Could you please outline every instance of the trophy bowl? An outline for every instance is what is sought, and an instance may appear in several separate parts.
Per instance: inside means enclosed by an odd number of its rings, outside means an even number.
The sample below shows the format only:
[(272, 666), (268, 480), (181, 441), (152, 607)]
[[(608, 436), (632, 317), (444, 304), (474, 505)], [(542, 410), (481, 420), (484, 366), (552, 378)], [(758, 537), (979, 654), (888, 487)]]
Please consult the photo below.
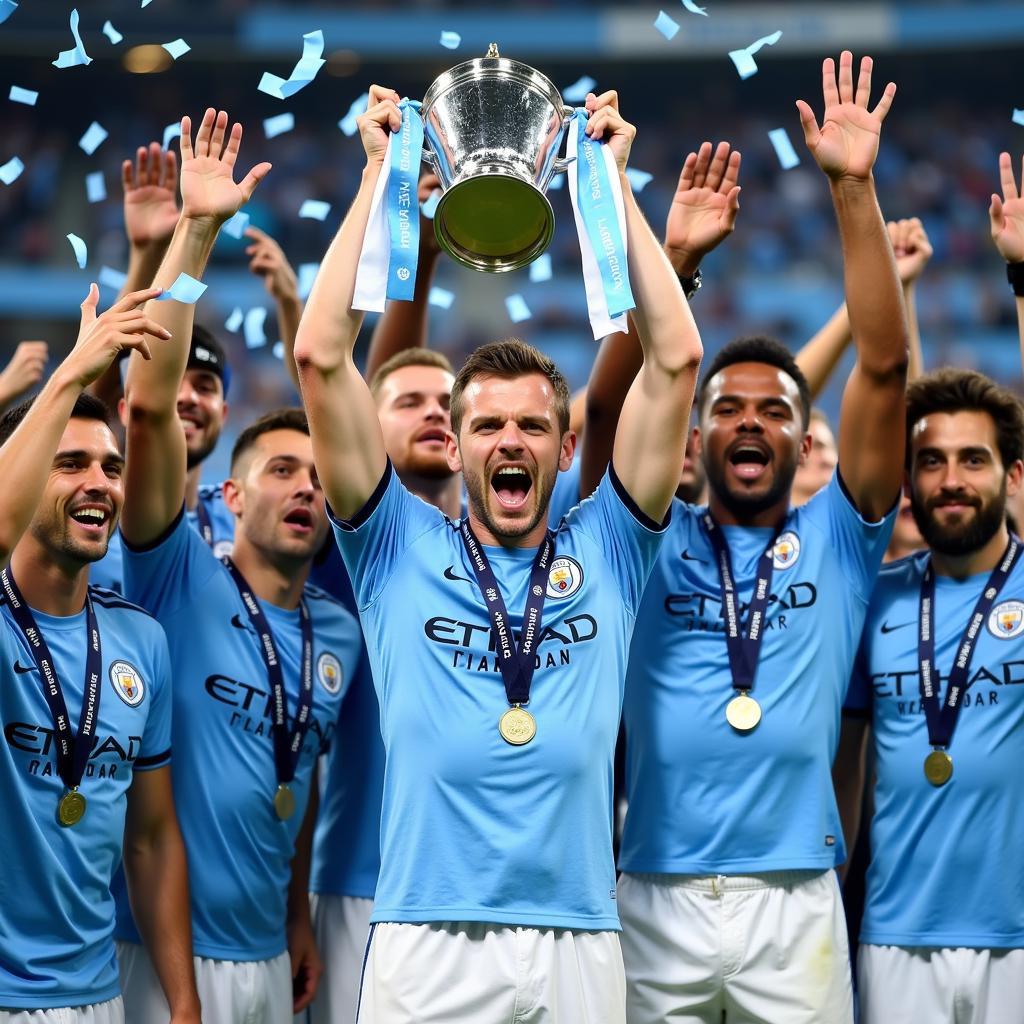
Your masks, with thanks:
[(435, 211), (434, 230), (439, 243), (454, 260), (472, 269), (491, 272), (509, 272), (533, 262), (547, 247), (553, 234), (554, 214), (545, 193), (554, 174), (566, 170), (566, 162), (556, 157), (572, 113), (550, 80), (528, 65), (501, 57), (492, 43), (486, 57), (463, 62), (437, 78), (428, 89), (421, 107), (424, 131), (424, 158), (440, 179), (443, 192)]

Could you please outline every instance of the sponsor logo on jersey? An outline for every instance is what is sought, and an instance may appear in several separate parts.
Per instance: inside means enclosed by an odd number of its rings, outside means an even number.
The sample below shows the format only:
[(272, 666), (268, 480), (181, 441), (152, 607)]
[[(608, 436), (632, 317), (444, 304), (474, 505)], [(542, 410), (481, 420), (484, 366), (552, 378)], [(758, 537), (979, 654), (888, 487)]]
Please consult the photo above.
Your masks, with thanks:
[(998, 603), (992, 610), (988, 618), (987, 627), (990, 633), (998, 639), (1012, 639), (1024, 633), (1024, 602), (1013, 600)]
[(773, 565), (775, 569), (780, 570), (788, 569), (795, 565), (800, 555), (801, 547), (798, 535), (792, 531), (786, 531), (779, 536), (775, 544), (773, 554)]
[(140, 704), (144, 697), (145, 688), (142, 677), (136, 668), (126, 661), (116, 661), (110, 665), (109, 675), (112, 686), (119, 696), (127, 705), (134, 707)]
[(343, 680), (343, 674), (341, 665), (337, 657), (328, 652), (324, 652), (319, 657), (316, 668), (318, 679), (326, 691), (332, 695), (336, 695), (340, 691)]
[(546, 592), (548, 597), (557, 599), (570, 597), (578, 591), (584, 582), (584, 575), (581, 565), (574, 559), (567, 556), (560, 556), (555, 559), (549, 572)]

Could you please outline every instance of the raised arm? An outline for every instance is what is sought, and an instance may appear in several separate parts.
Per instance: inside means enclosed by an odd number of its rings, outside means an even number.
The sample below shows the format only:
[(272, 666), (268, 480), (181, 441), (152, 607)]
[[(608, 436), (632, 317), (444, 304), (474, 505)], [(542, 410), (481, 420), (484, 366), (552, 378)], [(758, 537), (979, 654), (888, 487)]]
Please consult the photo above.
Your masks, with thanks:
[[(686, 157), (667, 219), (664, 248), (676, 277), (691, 280), (705, 256), (734, 231), (740, 191), (738, 183), (741, 153), (732, 151), (728, 142), (720, 142), (714, 151), (711, 142), (704, 142), (699, 149)], [(631, 316), (629, 333), (610, 335), (602, 341), (591, 374), (586, 397), (586, 442), (582, 452), (581, 497), (590, 494), (599, 482), (611, 458), (616, 430), (625, 398), (643, 362), (643, 350), (638, 336), (635, 317)]]
[[(126, 494), (120, 529), (131, 545), (143, 546), (157, 539), (180, 512), (185, 494), (186, 452), (184, 431), (177, 412), (177, 395), (186, 367), (193, 325), (194, 305), (173, 300), (151, 303), (147, 314), (168, 330), (174, 339), (147, 362), (135, 358), (129, 364), (125, 397), (128, 408)], [(238, 185), (233, 178), (242, 132), (240, 123), (227, 132), (228, 114), (208, 109), (197, 133), (193, 151), (190, 117), (183, 117), (181, 138), (183, 211), (154, 282), (160, 287), (170, 288), (182, 273), (201, 280), (221, 225), (246, 202), (271, 166), (267, 163), (256, 165)]]
[(824, 118), (820, 127), (809, 105), (801, 99), (797, 103), (806, 143), (816, 162), (829, 178), (844, 255), (844, 284), (850, 321), (858, 357), (843, 394), (840, 431), (840, 473), (855, 504), (864, 517), (874, 521), (890, 511), (898, 497), (903, 473), (904, 399), (908, 360), (906, 315), (892, 248), (875, 193), (872, 170), (877, 154), (882, 123), (891, 105), (896, 86), (889, 82), (875, 109), (869, 110), (872, 58), (863, 57), (855, 92), (852, 53), (842, 52), (838, 73), (831, 57), (823, 63)]
[(401, 128), (400, 97), (392, 90), (372, 85), (367, 112), (357, 120), (367, 160), (356, 197), (324, 259), (300, 322), (295, 353), (303, 401), (308, 417), (318, 475), (325, 494), (336, 515), (351, 519), (366, 503), (384, 474), (387, 456), (374, 401), (353, 360), (353, 350), (365, 314), (352, 308), (358, 262), (376, 183), (383, 164), (389, 133)]
[(665, 519), (677, 484), (684, 455), (687, 425), (702, 353), (700, 338), (675, 271), (638, 207), (625, 171), (636, 128), (624, 121), (617, 108), (617, 94), (611, 90), (598, 97), (588, 95), (586, 105), (590, 115), (586, 131), (592, 138), (605, 140), (616, 162), (625, 208), (629, 275), (636, 307), (632, 314), (643, 353), (643, 362), (625, 398), (615, 434), (612, 462), (619, 479), (640, 510), (658, 523)]
[[(1024, 293), (1024, 257), (1024, 198), (1019, 194), (1009, 153), (1000, 153), (999, 166), (1003, 195), (993, 194), (990, 209), (991, 228), (993, 240), (998, 252), (1008, 265), (1013, 265), (1011, 272), (1021, 284), (1014, 287), (1022, 359), (1024, 363)], [(1024, 169), (1020, 186), (1024, 189)]]
[(0, 412), (11, 405), (27, 391), (36, 385), (42, 378), (48, 358), (48, 347), (46, 341), (22, 341), (17, 345), (14, 355), (0, 374)]
[(151, 288), (124, 297), (97, 318), (98, 288), (94, 283), (81, 307), (82, 313), (78, 338), (72, 351), (50, 377), (20, 424), (0, 449), (0, 478), (5, 482), (0, 502), (0, 566), (5, 564), (33, 517), (47, 481), (57, 449), (77, 398), (125, 351), (137, 350), (142, 358), (149, 359), (151, 354), (147, 333), (165, 343), (168, 333), (147, 317), (141, 305), (159, 292)]

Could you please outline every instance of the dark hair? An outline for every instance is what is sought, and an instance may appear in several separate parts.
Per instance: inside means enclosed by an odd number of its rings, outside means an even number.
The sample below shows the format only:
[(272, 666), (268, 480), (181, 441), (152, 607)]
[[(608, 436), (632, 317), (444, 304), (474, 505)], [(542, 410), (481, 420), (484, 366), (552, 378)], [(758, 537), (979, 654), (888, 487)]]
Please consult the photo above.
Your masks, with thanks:
[(384, 382), (393, 372), (408, 366), (422, 366), (438, 368), (454, 375), (454, 370), (448, 358), (440, 352), (422, 347), (412, 347), (398, 352), (380, 366), (370, 381), (370, 391), (376, 399)]
[(233, 446), (230, 465), (233, 473), (239, 460), (255, 443), (264, 434), (278, 430), (292, 430), (309, 435), (309, 428), (306, 414), (301, 408), (287, 407), (268, 412), (249, 425), (240, 433)]
[[(110, 409), (101, 399), (84, 392), (77, 397), (68, 419), (80, 419), (101, 421), (109, 427), (110, 421)], [(8, 410), (0, 418), (0, 445), (5, 444), (24, 419), (37, 396), (33, 396)]]
[(566, 380), (553, 361), (535, 348), (518, 339), (509, 339), (480, 346), (467, 359), (456, 375), (451, 394), (451, 424), (453, 433), (458, 437), (463, 411), (463, 397), (465, 389), (474, 378), (479, 376), (504, 378), (509, 379), (536, 373), (547, 378), (555, 391), (555, 407), (561, 433), (565, 433), (569, 428), (571, 398)]
[(793, 356), (782, 342), (766, 336), (753, 335), (737, 338), (726, 344), (715, 356), (707, 368), (699, 388), (697, 398), (698, 414), (702, 413), (709, 381), (728, 366), (740, 363), (762, 363), (782, 369), (797, 385), (800, 397), (803, 427), (807, 427), (810, 419), (811, 401), (810, 389), (806, 378)]
[(205, 370), (220, 378), (224, 394), (227, 394), (231, 378), (231, 373), (223, 346), (214, 334), (207, 328), (194, 322), (193, 326), (187, 365), (187, 369)]
[(1024, 410), (1019, 399), (1010, 391), (998, 385), (988, 377), (976, 371), (945, 367), (918, 378), (907, 385), (906, 442), (906, 462), (910, 466), (912, 429), (923, 417), (936, 412), (980, 411), (988, 414), (994, 422), (999, 452), (1004, 468), (1008, 468), (1015, 462), (1024, 458)]

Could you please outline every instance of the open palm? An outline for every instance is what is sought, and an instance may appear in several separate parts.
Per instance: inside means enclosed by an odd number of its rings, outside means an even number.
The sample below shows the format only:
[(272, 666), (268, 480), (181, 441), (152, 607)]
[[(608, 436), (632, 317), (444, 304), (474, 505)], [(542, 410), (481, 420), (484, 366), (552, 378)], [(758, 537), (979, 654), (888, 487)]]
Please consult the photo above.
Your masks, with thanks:
[(832, 179), (844, 177), (867, 179), (870, 175), (877, 155), (882, 123), (891, 106), (896, 89), (895, 84), (889, 82), (874, 110), (868, 110), (871, 88), (872, 58), (863, 57), (855, 93), (853, 82), (853, 57), (851, 51), (842, 51), (837, 78), (834, 60), (828, 57), (823, 63), (823, 95), (826, 106), (820, 129), (811, 107), (801, 99), (797, 103), (806, 144), (819, 167)]
[[(1024, 197), (1019, 196), (1009, 153), (1003, 152), (1000, 156), (1000, 174), (1003, 196), (993, 194), (990, 210), (992, 237), (998, 251), (1007, 263), (1015, 263), (1024, 262)], [(1022, 169), (1022, 187), (1024, 187), (1024, 169)]]
[(126, 234), (133, 245), (143, 246), (153, 242), (165, 242), (173, 233), (179, 217), (176, 192), (178, 179), (176, 158), (174, 152), (162, 152), (159, 142), (152, 142), (149, 147), (139, 147), (134, 165), (131, 160), (124, 160), (122, 167), (122, 179), (124, 191), (124, 210)]

